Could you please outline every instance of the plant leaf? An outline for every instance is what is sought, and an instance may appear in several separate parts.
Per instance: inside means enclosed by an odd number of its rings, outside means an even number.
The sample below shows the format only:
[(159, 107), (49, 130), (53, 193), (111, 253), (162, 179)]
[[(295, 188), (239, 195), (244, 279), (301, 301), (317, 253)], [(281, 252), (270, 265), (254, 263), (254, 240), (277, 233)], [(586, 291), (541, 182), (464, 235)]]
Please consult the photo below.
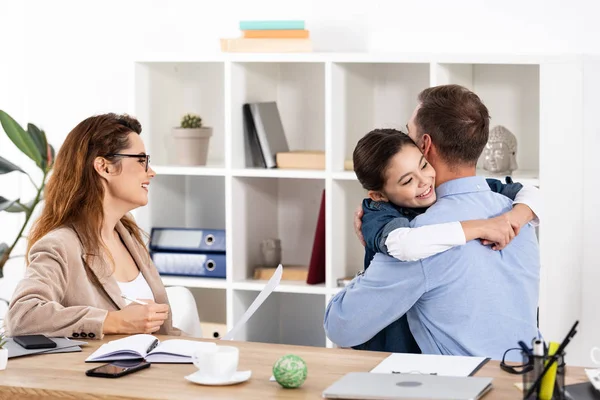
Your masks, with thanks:
[(36, 165), (41, 166), (42, 158), (30, 134), (23, 129), (17, 122), (4, 111), (0, 110), (0, 122), (9, 139), (15, 144), (15, 146), (36, 163)]
[(48, 157), (48, 146), (46, 137), (44, 132), (31, 123), (28, 123), (27, 127), (27, 131), (35, 144), (39, 154), (40, 154), (41, 160), (40, 168), (45, 169), (47, 165)]
[(14, 213), (27, 212), (29, 208), (30, 209), (33, 202), (33, 200), (28, 203), (29, 204), (22, 204), (17, 200), (11, 205), (5, 209), (4, 210), (5, 212)]
[(21, 168), (7, 160), (1, 157), (0, 158), (0, 174), (4, 174), (9, 173), (14, 171), (18, 171), (24, 173), (25, 173)]
[(5, 212), (14, 213), (33, 211), (33, 208), (43, 200), (43, 191), (41, 191), (39, 199), (38, 197), (38, 202), (34, 204), (35, 198), (24, 204), (20, 203), (20, 199), (17, 199), (14, 203), (4, 210)]
[(53, 146), (49, 144), (48, 146), (49, 148), (49, 166), (53, 166), (55, 158), (55, 150)]
[(7, 209), (17, 202), (19, 200), (9, 200), (1, 196), (0, 197), (0, 211), (6, 210)]

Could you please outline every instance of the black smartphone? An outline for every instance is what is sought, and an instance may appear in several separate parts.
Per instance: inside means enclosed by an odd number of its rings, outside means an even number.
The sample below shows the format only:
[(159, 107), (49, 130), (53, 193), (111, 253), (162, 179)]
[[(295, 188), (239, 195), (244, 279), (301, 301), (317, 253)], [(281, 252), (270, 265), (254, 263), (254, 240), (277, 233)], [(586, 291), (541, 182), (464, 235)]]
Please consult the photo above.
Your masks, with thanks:
[(20, 336), (14, 336), (13, 339), (14, 341), (26, 349), (37, 349), (54, 348), (57, 346), (56, 343), (44, 335), (24, 335)]
[(94, 377), (116, 378), (150, 367), (150, 363), (143, 360), (122, 360), (120, 361), (115, 361), (86, 371), (86, 375)]

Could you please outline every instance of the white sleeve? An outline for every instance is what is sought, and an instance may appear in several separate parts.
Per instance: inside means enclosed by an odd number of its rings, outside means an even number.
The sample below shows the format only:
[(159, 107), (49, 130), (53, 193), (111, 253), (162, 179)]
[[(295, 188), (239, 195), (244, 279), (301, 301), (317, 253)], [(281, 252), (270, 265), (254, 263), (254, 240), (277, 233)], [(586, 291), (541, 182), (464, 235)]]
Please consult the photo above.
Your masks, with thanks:
[(513, 205), (519, 203), (527, 205), (531, 209), (535, 215), (535, 218), (529, 223), (533, 226), (538, 226), (540, 222), (540, 214), (542, 206), (541, 203), (541, 197), (539, 189), (533, 186), (523, 186), (523, 188), (517, 193), (513, 202)]
[(460, 222), (452, 222), (448, 223), (431, 225), (414, 228), (398, 228), (389, 233), (385, 242), (389, 255), (401, 261), (416, 261), (445, 251), (453, 247), (466, 244), (466, 240), (465, 235)]

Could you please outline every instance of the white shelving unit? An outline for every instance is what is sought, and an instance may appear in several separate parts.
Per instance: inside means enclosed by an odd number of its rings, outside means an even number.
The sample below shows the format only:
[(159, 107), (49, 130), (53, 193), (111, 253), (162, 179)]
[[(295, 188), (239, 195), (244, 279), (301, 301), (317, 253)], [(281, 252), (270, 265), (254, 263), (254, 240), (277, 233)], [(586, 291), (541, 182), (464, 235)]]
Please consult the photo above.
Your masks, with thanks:
[[(436, 84), (459, 83), (474, 90), (489, 108), (493, 126), (503, 124), (518, 137), (518, 169), (512, 177), (515, 181), (538, 186), (545, 192), (558, 193), (561, 177), (554, 164), (567, 152), (582, 152), (571, 145), (550, 140), (568, 135), (576, 139), (580, 132), (564, 132), (570, 119), (578, 116), (576, 97), (581, 91), (580, 59), (572, 57), (477, 55), (353, 54), (228, 54), (202, 58), (185, 56), (169, 58), (147, 57), (135, 63), (132, 113), (140, 119), (152, 166), (158, 175), (151, 184), (149, 205), (135, 213), (140, 226), (147, 231), (156, 226), (174, 226), (227, 229), (227, 278), (220, 280), (204, 278), (164, 277), (165, 285), (183, 285), (213, 294), (204, 296), (199, 308), (211, 308), (210, 295), (226, 303), (214, 322), (226, 323), (230, 329), (263, 287), (265, 282), (252, 280), (253, 269), (259, 262), (259, 243), (266, 238), (281, 238), (284, 264), (309, 265), (322, 191), (326, 191), (326, 283), (319, 285), (283, 281), (236, 339), (280, 343), (331, 346), (321, 327), (327, 302), (338, 290), (336, 279), (355, 274), (363, 268), (363, 250), (353, 232), (352, 214), (365, 194), (352, 171), (344, 171), (344, 160), (350, 159), (357, 140), (374, 127), (390, 127), (404, 130), (422, 89)], [(289, 145), (292, 150), (323, 150), (326, 154), (326, 169), (322, 171), (247, 168), (245, 157), (242, 104), (257, 101), (277, 101)], [(171, 127), (187, 112), (200, 113), (205, 124), (214, 128), (207, 167), (182, 167), (175, 164), (170, 136)], [(562, 241), (561, 225), (553, 221), (553, 201), (557, 206), (559, 199), (550, 199), (540, 234), (543, 268), (554, 272), (568, 268), (568, 260), (562, 254), (570, 250)], [(545, 316), (548, 291), (548, 275), (543, 275), (540, 299), (541, 316)], [(553, 86), (558, 84), (572, 96), (557, 97)]]

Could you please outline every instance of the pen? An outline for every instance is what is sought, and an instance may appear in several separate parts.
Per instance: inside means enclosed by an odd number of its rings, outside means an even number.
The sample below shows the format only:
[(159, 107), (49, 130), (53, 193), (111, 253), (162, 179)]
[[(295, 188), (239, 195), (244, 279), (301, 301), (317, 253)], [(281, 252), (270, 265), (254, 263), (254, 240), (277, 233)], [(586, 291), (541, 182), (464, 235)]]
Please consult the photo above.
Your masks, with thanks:
[(127, 296), (123, 294), (122, 293), (121, 297), (131, 302), (141, 305), (147, 305), (147, 303), (134, 299), (130, 298)]
[(158, 343), (158, 339), (155, 339), (152, 343), (147, 350), (147, 354), (152, 351), (156, 346), (157, 348)]
[(524, 353), (530, 355), (532, 354), (531, 351), (527, 345), (522, 341), (518, 341), (519, 346), (520, 346)]

